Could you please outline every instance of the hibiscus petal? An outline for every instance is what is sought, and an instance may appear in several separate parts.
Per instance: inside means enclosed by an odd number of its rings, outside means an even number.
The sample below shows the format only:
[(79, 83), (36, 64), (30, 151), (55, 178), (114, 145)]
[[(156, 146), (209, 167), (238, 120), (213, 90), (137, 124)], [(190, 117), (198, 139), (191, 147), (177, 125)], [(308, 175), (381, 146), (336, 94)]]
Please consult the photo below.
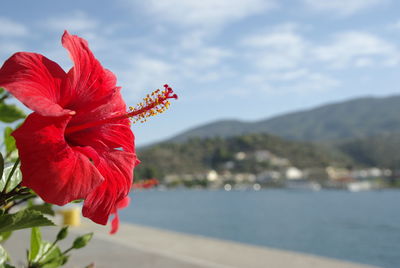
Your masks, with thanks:
[(63, 109), (59, 104), (61, 97), (61, 88), (62, 80), (67, 76), (58, 64), (48, 59), (42, 55), (34, 53), (20, 52), (10, 57), (4, 64), (0, 70), (0, 86), (5, 88), (12, 94), (29, 108), (44, 116), (60, 116), (70, 114), (71, 110)]
[(116, 207), (117, 208), (115, 212), (112, 213), (115, 214), (115, 215), (111, 222), (111, 227), (110, 234), (114, 234), (118, 231), (119, 227), (119, 219), (118, 210), (121, 209), (122, 209), (128, 206), (130, 202), (130, 198), (131, 197), (127, 196), (119, 202), (118, 203)]
[(136, 162), (136, 155), (132, 153), (115, 150), (103, 153), (100, 158), (100, 163), (96, 166), (105, 179), (103, 183), (99, 185), (96, 189), (87, 196), (82, 211), (84, 216), (89, 218), (95, 222), (103, 225), (107, 224), (109, 215), (116, 212), (118, 203), (128, 195), (133, 179), (133, 169)]
[(72, 110), (90, 111), (92, 109), (102, 104), (107, 102), (117, 89), (116, 84), (116, 77), (112, 72), (103, 68), (99, 62), (94, 56), (88, 46), (87, 41), (75, 35), (71, 35), (65, 30), (62, 40), (62, 44), (68, 51), (74, 63), (74, 67), (67, 74), (68, 78), (64, 88), (71, 88), (71, 94), (74, 96), (69, 103), (65, 103), (66, 107)]
[[(125, 151), (134, 153), (134, 136), (130, 127), (130, 120), (127, 118), (112, 122), (110, 122), (105, 124), (69, 134), (67, 134), (67, 139), (76, 144), (82, 146), (90, 146), (99, 150), (108, 150), (116, 148), (121, 148)], [(72, 117), (68, 127), (78, 125), (78, 126), (89, 122), (94, 122), (105, 118), (110, 117), (114, 114), (125, 113), (126, 109), (126, 106), (122, 99), (120, 92), (118, 91), (108, 100), (110, 101), (86, 113), (78, 113)]]
[(118, 212), (116, 212), (114, 217), (111, 222), (111, 227), (110, 234), (114, 234), (118, 231), (119, 227), (119, 217)]
[(21, 161), (21, 169), (23, 176), (22, 184), (34, 190), (44, 201), (59, 205), (63, 205), (74, 200), (84, 198), (105, 179), (97, 169), (94, 162), (99, 162), (99, 158), (97, 152), (89, 147), (72, 147), (65, 141), (64, 134), (65, 127), (70, 120), (70, 116), (58, 117), (44, 117), (36, 113), (31, 113), (21, 127), (20, 127), (12, 134), (16, 140), (16, 143)]

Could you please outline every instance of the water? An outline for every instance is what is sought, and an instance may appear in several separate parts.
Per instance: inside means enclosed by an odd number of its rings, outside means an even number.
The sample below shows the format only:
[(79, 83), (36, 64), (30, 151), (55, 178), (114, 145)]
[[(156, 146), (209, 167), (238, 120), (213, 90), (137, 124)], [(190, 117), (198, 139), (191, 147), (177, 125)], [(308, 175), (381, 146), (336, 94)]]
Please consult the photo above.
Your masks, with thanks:
[(342, 191), (325, 191), (315, 192), (284, 190), (266, 190), (257, 192), (249, 191), (185, 191), (149, 191), (133, 193), (131, 206), (120, 213), (122, 221), (171, 230), (258, 245), (290, 250), (385, 267), (400, 267), (400, 213), (399, 209), (400, 191), (393, 191), (389, 190), (353, 193)]

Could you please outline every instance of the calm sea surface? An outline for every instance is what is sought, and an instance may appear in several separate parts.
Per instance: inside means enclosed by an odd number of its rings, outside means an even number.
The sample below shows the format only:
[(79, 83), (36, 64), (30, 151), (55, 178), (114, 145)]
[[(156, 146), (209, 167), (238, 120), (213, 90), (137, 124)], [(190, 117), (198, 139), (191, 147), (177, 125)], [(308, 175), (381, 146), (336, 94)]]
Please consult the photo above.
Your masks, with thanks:
[(120, 213), (122, 221), (171, 230), (258, 245), (284, 249), (386, 267), (400, 267), (400, 191), (388, 190), (353, 193), (342, 191), (325, 191), (315, 192), (284, 190), (265, 190), (257, 192), (249, 191), (208, 191), (183, 190), (179, 191), (153, 191), (135, 192), (131, 194), (132, 200), (131, 206)]

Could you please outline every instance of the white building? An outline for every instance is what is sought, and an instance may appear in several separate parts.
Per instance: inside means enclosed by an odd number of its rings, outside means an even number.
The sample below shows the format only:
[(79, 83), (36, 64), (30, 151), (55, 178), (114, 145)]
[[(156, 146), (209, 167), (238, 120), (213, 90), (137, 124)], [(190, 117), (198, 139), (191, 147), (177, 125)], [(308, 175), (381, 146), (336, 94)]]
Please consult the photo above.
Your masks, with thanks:
[(291, 180), (295, 180), (304, 178), (303, 177), (303, 171), (295, 167), (291, 166), (286, 169), (285, 174), (286, 179)]

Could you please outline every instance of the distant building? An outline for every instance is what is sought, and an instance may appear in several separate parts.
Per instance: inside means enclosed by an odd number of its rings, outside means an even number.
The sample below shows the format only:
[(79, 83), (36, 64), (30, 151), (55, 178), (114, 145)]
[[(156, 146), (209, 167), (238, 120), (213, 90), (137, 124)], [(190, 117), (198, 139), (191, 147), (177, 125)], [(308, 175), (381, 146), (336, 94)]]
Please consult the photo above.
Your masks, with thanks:
[(282, 174), (280, 172), (272, 170), (266, 170), (262, 172), (258, 174), (257, 173), (256, 180), (257, 182), (262, 183), (275, 182), (281, 179), (282, 178)]
[(218, 180), (219, 177), (217, 172), (214, 170), (210, 170), (206, 175), (206, 177), (209, 182), (213, 182), (217, 180)]
[(328, 166), (326, 169), (326, 172), (331, 180), (339, 180), (342, 178), (346, 178), (351, 176), (350, 172), (349, 170), (344, 168), (340, 168)]
[(286, 168), (285, 175), (286, 179), (291, 180), (295, 180), (304, 178), (303, 177), (303, 171), (293, 166)]
[(235, 155), (235, 159), (239, 161), (244, 160), (247, 156), (245, 152), (237, 152)]
[(257, 162), (263, 162), (270, 161), (273, 156), (268, 150), (257, 150), (256, 152), (255, 150), (254, 156)]

